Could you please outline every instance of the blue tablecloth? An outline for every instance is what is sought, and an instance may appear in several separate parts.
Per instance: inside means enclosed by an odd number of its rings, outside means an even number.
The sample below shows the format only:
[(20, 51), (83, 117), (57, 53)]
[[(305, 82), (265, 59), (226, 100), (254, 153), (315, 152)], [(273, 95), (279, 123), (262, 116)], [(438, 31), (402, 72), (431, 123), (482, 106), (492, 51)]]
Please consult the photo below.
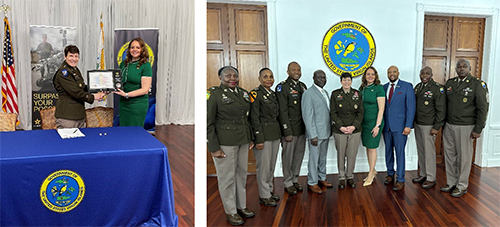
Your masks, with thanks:
[[(90, 128), (80, 129), (86, 136), (81, 138), (61, 139), (56, 130), (48, 130), (0, 132), (0, 225), (5, 226), (148, 226), (177, 226), (178, 218), (175, 212), (173, 190), (166, 147), (143, 129), (139, 127), (113, 127), (109, 128)], [(57, 199), (68, 200), (72, 209), (66, 212), (54, 211), (48, 208), (47, 202), (42, 202), (44, 196), (53, 200)], [(76, 173), (84, 186), (78, 185), (76, 180), (66, 176), (59, 179), (58, 183), (51, 182), (46, 189), (48, 195), (42, 195), (43, 187), (51, 180), (49, 176), (57, 171)], [(84, 197), (72, 200), (70, 197), (80, 192)], [(78, 199), (79, 203), (72, 203)]]

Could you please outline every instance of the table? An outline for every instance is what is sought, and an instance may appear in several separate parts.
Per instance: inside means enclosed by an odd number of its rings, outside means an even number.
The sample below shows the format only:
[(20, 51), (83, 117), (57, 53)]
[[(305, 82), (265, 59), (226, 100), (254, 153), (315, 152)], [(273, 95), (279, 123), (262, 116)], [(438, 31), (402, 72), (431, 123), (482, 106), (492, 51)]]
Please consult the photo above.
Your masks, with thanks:
[(113, 127), (109, 128), (86, 128), (80, 129), (86, 137), (67, 139), (61, 139), (56, 130), (44, 130), (5, 132), (0, 132), (0, 226), (142, 226), (177, 226), (178, 218), (175, 212), (173, 190), (166, 147), (141, 127)]

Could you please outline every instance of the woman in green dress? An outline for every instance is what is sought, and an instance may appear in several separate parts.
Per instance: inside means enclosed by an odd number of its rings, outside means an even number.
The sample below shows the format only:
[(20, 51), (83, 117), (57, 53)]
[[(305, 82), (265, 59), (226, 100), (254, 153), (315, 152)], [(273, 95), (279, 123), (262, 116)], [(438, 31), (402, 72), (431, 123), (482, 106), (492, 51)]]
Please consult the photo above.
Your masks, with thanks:
[(377, 156), (377, 149), (380, 142), (381, 132), (384, 126), (383, 115), (385, 104), (385, 93), (379, 79), (378, 73), (375, 68), (371, 66), (364, 72), (362, 79), (362, 84), (360, 88), (362, 94), (364, 111), (362, 126), (362, 144), (366, 147), (369, 166), (369, 171), (368, 175), (364, 180), (363, 186), (367, 186), (371, 185), (377, 173), (375, 167)]
[(122, 74), (122, 78), (123, 90), (119, 89), (113, 93), (120, 95), (119, 112), (120, 126), (139, 126), (143, 127), (148, 109), (149, 102), (148, 99), (148, 93), (150, 89), (152, 80), (152, 69), (151, 65), (148, 61), (149, 57), (145, 42), (140, 38), (137, 37), (131, 40), (128, 47), (126, 59), (120, 63), (120, 67)]

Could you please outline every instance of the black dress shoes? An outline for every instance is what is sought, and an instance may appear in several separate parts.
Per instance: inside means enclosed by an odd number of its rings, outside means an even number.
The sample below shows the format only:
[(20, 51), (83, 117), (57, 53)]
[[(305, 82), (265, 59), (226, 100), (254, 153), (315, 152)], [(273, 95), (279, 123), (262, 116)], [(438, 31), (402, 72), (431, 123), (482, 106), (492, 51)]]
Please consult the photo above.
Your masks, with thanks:
[(291, 195), (295, 195), (297, 194), (297, 190), (296, 189), (293, 185), (289, 187), (285, 187), (285, 191)]
[(244, 221), (240, 215), (236, 214), (231, 214), (233, 215), (227, 214), (226, 215), (226, 220), (232, 225), (241, 225), (245, 222)]
[(269, 198), (259, 198), (259, 201), (260, 203), (265, 205), (266, 206), (276, 206), (277, 204), (275, 200), (271, 197)]
[(467, 190), (462, 190), (458, 188), (455, 188), (451, 194), (452, 197), (456, 197), (457, 198), (462, 196), (467, 193)]
[(294, 181), (293, 185), (296, 189), (298, 191), (303, 191), (303, 188), (299, 183), (295, 182)]
[(345, 189), (346, 185), (346, 180), (340, 180), (339, 183), (338, 188), (341, 189)]
[(413, 183), (417, 183), (421, 184), (425, 182), (427, 180), (426, 177), (418, 176), (420, 177), (413, 178), (412, 181)]
[(351, 188), (356, 188), (356, 185), (353, 179), (349, 179), (348, 178), (347, 183)]
[(276, 193), (275, 195), (272, 191), (271, 194), (271, 198), (276, 201), (279, 201), (280, 199), (280, 198)]
[(393, 182), (394, 180), (394, 176), (393, 175), (389, 175), (387, 176), (386, 177), (384, 183), (386, 185), (387, 185)]
[(455, 185), (451, 186), (447, 185), (442, 187), (441, 186), (440, 191), (445, 192), (451, 192), (456, 188)]
[(250, 218), (255, 216), (255, 213), (247, 208), (243, 208), (245, 209), (237, 209), (237, 212), (241, 217)]

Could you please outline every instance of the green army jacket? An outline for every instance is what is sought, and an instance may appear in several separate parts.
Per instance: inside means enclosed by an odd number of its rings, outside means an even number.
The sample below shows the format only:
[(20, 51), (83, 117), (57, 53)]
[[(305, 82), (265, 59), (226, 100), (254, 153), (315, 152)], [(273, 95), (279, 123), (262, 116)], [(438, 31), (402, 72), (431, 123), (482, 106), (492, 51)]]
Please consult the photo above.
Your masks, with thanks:
[(58, 118), (73, 120), (80, 120), (86, 118), (84, 102), (93, 103), (94, 101), (94, 96), (88, 92), (88, 88), (84, 81), (80, 71), (77, 67), (72, 67), (64, 61), (54, 76), (53, 80), (53, 84), (58, 94), (59, 98), (56, 103), (56, 108), (55, 117)]
[(276, 87), (276, 94), (278, 99), (279, 107), (280, 112), (278, 117), (282, 131), (282, 136), (290, 136), (288, 135), (299, 136), (305, 134), (305, 126), (302, 118), (301, 105), (302, 94), (307, 88), (303, 82), (299, 81), (296, 84), (289, 76), (288, 79), (279, 83)]
[(417, 84), (414, 89), (416, 98), (416, 106), (415, 123), (419, 125), (433, 125), (433, 129), (438, 130), (444, 125), (444, 120), (446, 116), (446, 97), (444, 93), (444, 86), (436, 82), (431, 78), (425, 86), (421, 83)]
[(446, 122), (456, 125), (475, 125), (473, 132), (480, 133), (485, 126), (485, 124), (489, 106), (488, 88), (485, 82), (469, 74), (464, 80), (464, 81), (459, 84), (458, 77), (452, 78), (447, 81), (445, 85), (447, 101), (447, 113)]
[(243, 145), (253, 140), (249, 119), (250, 107), (250, 99), (247, 91), (237, 86), (238, 93), (236, 94), (228, 88), (221, 84), (220, 86), (214, 86), (207, 90), (207, 140), (209, 152), (214, 152), (220, 149), (220, 145), (231, 146)]
[(271, 141), (280, 139), (281, 135), (280, 127), (277, 118), (279, 114), (279, 108), (277, 98), (275, 92), (271, 90), (268, 92), (261, 84), (260, 86), (252, 90), (250, 94), (251, 106), (251, 113), (250, 111), (251, 122), (255, 138), (255, 144), (260, 144), (266, 141)]
[(355, 89), (351, 88), (347, 94), (342, 88), (335, 90), (331, 93), (330, 102), (330, 114), (333, 125), (331, 128), (332, 132), (338, 134), (344, 134), (340, 129), (342, 127), (353, 126), (356, 128), (352, 133), (356, 133), (361, 131), (361, 124), (363, 120), (363, 114), (364, 112), (362, 99), (361, 92)]

